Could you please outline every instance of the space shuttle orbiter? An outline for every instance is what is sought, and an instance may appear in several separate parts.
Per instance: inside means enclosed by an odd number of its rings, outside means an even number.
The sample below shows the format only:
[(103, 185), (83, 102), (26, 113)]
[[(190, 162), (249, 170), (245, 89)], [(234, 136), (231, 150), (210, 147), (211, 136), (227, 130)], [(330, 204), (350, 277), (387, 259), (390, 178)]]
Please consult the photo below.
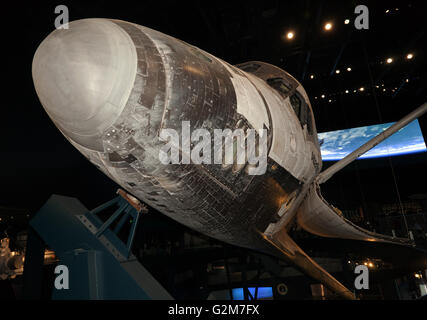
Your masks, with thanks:
[[(269, 253), (288, 261), (344, 298), (354, 299), (353, 294), (303, 252), (287, 233), (291, 225), (296, 222), (307, 231), (324, 237), (405, 243), (406, 239), (397, 239), (369, 232), (351, 223), (321, 197), (319, 185), (345, 165), (427, 110), (425, 104), (355, 152), (321, 173), (322, 162), (313, 113), (307, 94), (299, 82), (280, 68), (261, 62), (250, 62), (233, 66), (191, 45), (151, 29), (123, 21), (106, 19), (85, 19), (71, 22), (68, 29), (56, 29), (41, 43), (34, 56), (32, 71), (35, 88), (41, 103), (52, 120), (65, 137), (90, 161), (108, 176), (129, 192), (164, 214), (195, 230), (228, 243)], [(229, 165), (183, 162), (168, 165), (160, 161), (159, 154), (167, 142), (159, 136), (163, 128), (173, 129), (179, 134), (183, 133), (183, 122), (188, 123), (190, 131), (202, 129), (212, 133), (217, 129), (264, 130), (267, 150), (267, 156), (264, 174), (250, 174), (252, 164)], [(189, 156), (187, 147), (175, 146), (182, 160)]]

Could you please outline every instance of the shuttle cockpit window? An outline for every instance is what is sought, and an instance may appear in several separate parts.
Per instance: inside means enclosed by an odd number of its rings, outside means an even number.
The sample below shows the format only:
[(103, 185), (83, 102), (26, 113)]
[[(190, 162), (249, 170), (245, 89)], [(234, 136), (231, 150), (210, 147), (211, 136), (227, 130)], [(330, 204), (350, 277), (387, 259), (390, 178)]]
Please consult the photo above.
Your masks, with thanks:
[(289, 94), (291, 90), (291, 86), (282, 78), (270, 78), (272, 79), (267, 79), (267, 83), (273, 88), (284, 98), (286, 98)]
[(307, 126), (308, 133), (311, 135), (313, 134), (313, 126), (312, 124), (310, 111), (308, 106), (303, 99), (299, 94), (295, 93), (290, 98), (290, 102), (299, 120), (302, 127)]
[(295, 112), (295, 113), (300, 120), (301, 120), (300, 117), (301, 103), (301, 99), (295, 94), (291, 96), (290, 99), (291, 104)]
[(261, 66), (260, 64), (254, 63), (246, 63), (248, 64), (239, 65), (239, 68), (244, 71), (247, 72), (252, 73), (258, 70)]

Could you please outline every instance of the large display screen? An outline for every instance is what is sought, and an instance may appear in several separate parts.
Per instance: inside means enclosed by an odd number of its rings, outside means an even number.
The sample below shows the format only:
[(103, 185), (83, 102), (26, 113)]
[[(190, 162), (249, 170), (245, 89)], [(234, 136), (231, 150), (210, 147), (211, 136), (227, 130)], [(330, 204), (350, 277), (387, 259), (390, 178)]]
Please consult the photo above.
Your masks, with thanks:
[[(248, 289), (252, 296), (253, 297), (255, 297), (255, 292), (257, 296), (256, 299), (268, 299), (273, 297), (273, 294), (272, 287), (258, 287), (258, 289), (256, 293), (256, 288), (252, 287), (249, 287)], [(232, 289), (233, 300), (244, 300), (244, 295), (243, 288), (236, 288)]]
[[(395, 123), (394, 122), (388, 123), (361, 127), (320, 133), (318, 135), (319, 142), (321, 145), (321, 153), (323, 161), (335, 161), (341, 159), (386, 129)], [(426, 146), (419, 124), (418, 120), (415, 120), (406, 126), (372, 149), (359, 158), (375, 158), (379, 157), (400, 155), (418, 152), (423, 152), (427, 151)]]

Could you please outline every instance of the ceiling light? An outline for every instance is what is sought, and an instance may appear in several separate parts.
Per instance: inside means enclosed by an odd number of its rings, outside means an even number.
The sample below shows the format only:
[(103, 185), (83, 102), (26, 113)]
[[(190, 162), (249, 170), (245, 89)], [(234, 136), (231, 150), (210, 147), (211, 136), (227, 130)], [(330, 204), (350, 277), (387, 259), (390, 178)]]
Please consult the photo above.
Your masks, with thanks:
[(407, 54), (406, 59), (407, 59), (409, 60), (413, 58), (413, 54), (412, 53), (408, 53), (410, 54)]
[(408, 77), (405, 81), (408, 83), (409, 81)]
[(325, 95), (323, 94), (322, 93), (321, 98), (325, 98)]
[(294, 32), (290, 31), (289, 31), (286, 36), (288, 40), (289, 39), (290, 40), (294, 38)]
[(329, 31), (332, 29), (332, 23), (331, 22), (327, 22), (324, 26), (324, 30)]
[(331, 98), (330, 100), (329, 98), (329, 102), (332, 102)]
[(345, 93), (348, 94), (349, 92), (349, 90), (345, 90)]
[(391, 58), (387, 58), (386, 62), (389, 64), (391, 64), (393, 61), (393, 59)]
[(349, 72), (352, 70), (351, 67), (348, 67), (346, 70)]
[(364, 87), (360, 87), (359, 90), (359, 91), (363, 92), (365, 90)]
[(350, 22), (350, 20), (349, 19), (345, 19), (344, 24), (349, 24)]
[(314, 79), (314, 75), (312, 73), (310, 76), (310, 79)]
[(385, 13), (389, 13), (390, 10), (388, 8), (385, 12)]
[(340, 72), (340, 70), (338, 69), (334, 72), (337, 74), (341, 73)]

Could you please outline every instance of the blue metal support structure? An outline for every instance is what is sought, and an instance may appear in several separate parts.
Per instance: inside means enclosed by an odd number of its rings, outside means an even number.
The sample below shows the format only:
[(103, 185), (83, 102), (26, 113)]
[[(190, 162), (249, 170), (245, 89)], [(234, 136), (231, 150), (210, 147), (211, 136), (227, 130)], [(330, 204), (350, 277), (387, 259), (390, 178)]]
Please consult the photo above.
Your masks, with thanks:
[[(53, 289), (52, 299), (173, 299), (169, 294), (138, 261), (131, 251), (133, 241), (138, 221), (142, 213), (147, 212), (147, 208), (136, 199), (122, 190), (118, 190), (119, 196), (91, 211), (87, 209), (75, 198), (53, 195), (38, 212), (30, 222), (31, 227), (36, 231), (47, 245), (54, 250), (60, 261), (59, 264), (67, 266), (69, 273), (69, 289)], [(117, 236), (126, 223), (131, 223), (130, 230), (125, 243)], [(104, 223), (97, 215), (115, 206), (119, 207)], [(112, 230), (113, 224), (118, 222)]]

